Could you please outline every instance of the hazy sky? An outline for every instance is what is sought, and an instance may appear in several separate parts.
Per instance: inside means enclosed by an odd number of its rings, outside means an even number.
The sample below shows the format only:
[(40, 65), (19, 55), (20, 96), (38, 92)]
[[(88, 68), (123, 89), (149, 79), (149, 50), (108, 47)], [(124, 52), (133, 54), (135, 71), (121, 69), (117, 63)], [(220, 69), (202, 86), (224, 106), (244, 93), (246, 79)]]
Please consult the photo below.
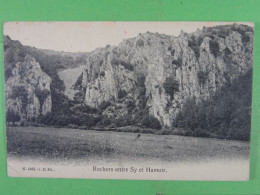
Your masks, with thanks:
[[(113, 45), (117, 45), (124, 39), (134, 37), (140, 33), (144, 33), (148, 31), (153, 32), (164, 33), (169, 35), (178, 36), (181, 30), (185, 32), (193, 32), (197, 30), (197, 28), (202, 29), (203, 25), (207, 27), (224, 24), (233, 24), (233, 22), (8, 22), (4, 24), (4, 35), (8, 35), (11, 39), (20, 41), (24, 45), (34, 46), (35, 48), (48, 49), (60, 51), (77, 52), (79, 51), (84, 52), (91, 51), (98, 47), (104, 47), (108, 44)], [(253, 25), (253, 23), (244, 23), (241, 24)]]

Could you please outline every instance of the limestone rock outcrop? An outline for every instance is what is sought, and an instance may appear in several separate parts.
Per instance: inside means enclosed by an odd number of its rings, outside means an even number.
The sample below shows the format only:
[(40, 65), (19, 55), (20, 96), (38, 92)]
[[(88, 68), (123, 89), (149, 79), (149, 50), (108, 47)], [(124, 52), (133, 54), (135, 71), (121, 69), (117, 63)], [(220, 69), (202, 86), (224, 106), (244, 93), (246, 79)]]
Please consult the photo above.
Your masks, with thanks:
[(42, 70), (39, 64), (32, 56), (26, 55), (23, 62), (19, 62), (15, 64), (15, 66), (12, 70), (12, 76), (8, 78), (5, 85), (6, 101), (6, 110), (14, 112), (20, 116), (21, 120), (26, 120), (30, 119), (35, 118), (41, 114), (45, 115), (49, 112), (51, 112), (52, 105), (51, 92), (50, 88), (51, 78), (44, 72)]
[[(183, 33), (178, 37), (149, 32), (139, 35), (135, 38), (125, 40), (117, 46), (108, 46), (104, 48), (97, 49), (91, 53), (86, 61), (85, 68), (83, 72), (82, 86), (85, 90), (85, 103), (90, 106), (96, 107), (105, 101), (112, 101), (121, 104), (122, 110), (118, 109), (116, 114), (122, 115), (124, 111), (126, 102), (132, 99), (138, 106), (140, 91), (140, 78), (144, 77), (145, 81), (142, 87), (145, 88), (145, 102), (150, 114), (157, 118), (164, 127), (170, 127), (173, 119), (181, 108), (186, 99), (194, 97), (198, 100), (210, 98), (225, 83), (232, 80), (252, 68), (253, 60), (253, 30), (248, 29), (241, 31), (244, 26), (240, 26), (240, 33), (230, 27), (224, 27), (230, 32), (224, 36), (222, 32), (217, 33), (201, 31), (189, 34)], [(119, 97), (123, 90), (125, 94), (124, 97)], [(169, 86), (167, 89), (167, 81)]]

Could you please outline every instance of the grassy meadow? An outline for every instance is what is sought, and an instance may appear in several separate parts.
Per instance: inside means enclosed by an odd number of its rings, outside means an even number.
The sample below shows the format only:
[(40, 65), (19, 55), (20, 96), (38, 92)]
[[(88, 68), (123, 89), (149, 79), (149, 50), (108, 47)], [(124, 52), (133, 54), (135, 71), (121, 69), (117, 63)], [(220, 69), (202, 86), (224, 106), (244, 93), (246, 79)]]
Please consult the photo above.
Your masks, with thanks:
[(199, 138), (182, 136), (168, 135), (140, 134), (140, 138), (137, 138), (138, 133), (85, 130), (60, 128), (26, 127), (7, 127), (7, 148), (9, 156), (28, 158), (48, 159), (55, 160), (60, 162), (70, 160), (76, 161), (82, 163), (100, 159), (105, 161), (110, 159), (122, 161), (140, 161), (159, 160), (163, 162), (186, 161), (204, 161), (218, 159), (249, 159), (249, 142), (223, 140), (208, 138)]

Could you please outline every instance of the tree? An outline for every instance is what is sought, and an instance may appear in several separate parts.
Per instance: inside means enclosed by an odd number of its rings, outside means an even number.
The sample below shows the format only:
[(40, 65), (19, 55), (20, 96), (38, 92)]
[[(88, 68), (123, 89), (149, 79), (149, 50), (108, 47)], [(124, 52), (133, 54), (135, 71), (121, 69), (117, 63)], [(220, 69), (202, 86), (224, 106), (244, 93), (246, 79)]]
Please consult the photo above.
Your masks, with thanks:
[(212, 54), (216, 57), (218, 56), (219, 52), (219, 46), (218, 42), (214, 39), (212, 40), (210, 40), (209, 43), (210, 50)]
[(137, 46), (142, 47), (144, 46), (144, 41), (141, 39), (139, 39), (136, 43)]
[(8, 110), (6, 113), (6, 118), (7, 122), (18, 122), (20, 120), (20, 116), (12, 110)]
[(172, 101), (174, 99), (174, 95), (178, 90), (179, 92), (179, 82), (172, 77), (167, 77), (164, 83), (163, 82), (163, 86), (165, 90), (165, 92), (169, 95), (170, 95)]
[(42, 111), (42, 107), (46, 98), (47, 98), (50, 93), (51, 92), (47, 89), (44, 89), (42, 90), (38, 88), (35, 89), (35, 94), (38, 98), (40, 103), (40, 114)]
[(204, 71), (199, 71), (197, 74), (199, 84), (202, 85), (204, 85), (206, 82), (208, 78), (208, 72)]
[(186, 101), (183, 105), (181, 111), (177, 115), (173, 122), (173, 127), (183, 128), (185, 132), (189, 132), (188, 135), (197, 136), (204, 136), (208, 137), (212, 136), (220, 138), (240, 140), (248, 141), (250, 137), (251, 106), (252, 82), (252, 70), (250, 70), (244, 75), (240, 76), (232, 81), (231, 83), (225, 83), (210, 99), (206, 100), (199, 100), (197, 101), (193, 98)]
[(14, 99), (18, 98), (20, 99), (22, 103), (22, 108), (24, 112), (26, 108), (28, 103), (28, 93), (24, 86), (14, 86), (12, 90), (12, 94), (11, 94), (10, 98)]
[(161, 129), (161, 125), (158, 119), (151, 115), (148, 115), (144, 117), (141, 122), (141, 125), (147, 127), (155, 129)]
[(127, 92), (124, 90), (123, 89), (119, 89), (118, 92), (118, 98), (121, 99), (127, 95)]

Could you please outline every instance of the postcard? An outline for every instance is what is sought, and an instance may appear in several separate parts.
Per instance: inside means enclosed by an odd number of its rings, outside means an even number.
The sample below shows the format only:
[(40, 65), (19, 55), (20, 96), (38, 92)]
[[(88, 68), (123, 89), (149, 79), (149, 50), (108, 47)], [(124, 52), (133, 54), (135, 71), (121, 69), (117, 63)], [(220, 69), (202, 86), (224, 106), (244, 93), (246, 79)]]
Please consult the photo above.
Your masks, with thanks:
[(4, 27), (4, 40), (5, 94), (8, 176), (13, 177), (83, 178), (88, 179), (176, 180), (231, 181), (245, 181), (249, 179), (250, 157), (250, 134), (251, 118), (254, 24), (243, 22), (5, 22)]

